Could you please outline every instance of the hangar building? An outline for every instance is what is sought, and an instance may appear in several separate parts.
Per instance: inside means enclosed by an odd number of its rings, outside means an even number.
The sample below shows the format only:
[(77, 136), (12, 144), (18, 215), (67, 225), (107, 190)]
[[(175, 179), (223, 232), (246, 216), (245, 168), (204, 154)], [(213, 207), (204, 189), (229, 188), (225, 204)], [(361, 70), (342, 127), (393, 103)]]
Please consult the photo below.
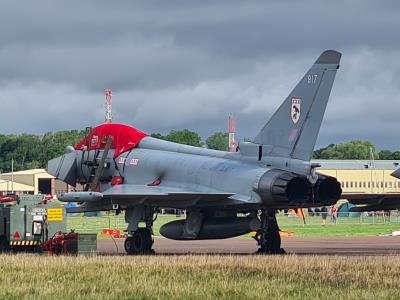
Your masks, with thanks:
[[(72, 187), (63, 182), (58, 180), (53, 176), (47, 173), (45, 169), (33, 169), (29, 170), (17, 171), (13, 173), (6, 173), (0, 174), (0, 193), (7, 194), (5, 193), (10, 192), (13, 190), (18, 194), (24, 193), (35, 194), (48, 194), (55, 195), (63, 192), (70, 191)], [(13, 177), (13, 183), (11, 182)]]
[(392, 172), (400, 167), (400, 161), (394, 161), (378, 160), (374, 161), (364, 160), (313, 160), (314, 163), (318, 163), (322, 166), (316, 170), (320, 173), (336, 177), (341, 184), (343, 192), (352, 193), (400, 193), (400, 180), (390, 175)]

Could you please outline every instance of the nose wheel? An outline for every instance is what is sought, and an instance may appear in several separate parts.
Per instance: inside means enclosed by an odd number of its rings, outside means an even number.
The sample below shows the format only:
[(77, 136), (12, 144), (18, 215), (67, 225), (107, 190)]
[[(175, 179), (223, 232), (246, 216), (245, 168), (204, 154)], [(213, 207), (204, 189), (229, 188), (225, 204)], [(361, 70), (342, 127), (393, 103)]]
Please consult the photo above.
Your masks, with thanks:
[(152, 246), (154, 241), (153, 240), (150, 229), (144, 228), (138, 228), (138, 230), (133, 233), (133, 235), (126, 238), (124, 245), (126, 251), (128, 255), (143, 254), (148, 254), (153, 253)]

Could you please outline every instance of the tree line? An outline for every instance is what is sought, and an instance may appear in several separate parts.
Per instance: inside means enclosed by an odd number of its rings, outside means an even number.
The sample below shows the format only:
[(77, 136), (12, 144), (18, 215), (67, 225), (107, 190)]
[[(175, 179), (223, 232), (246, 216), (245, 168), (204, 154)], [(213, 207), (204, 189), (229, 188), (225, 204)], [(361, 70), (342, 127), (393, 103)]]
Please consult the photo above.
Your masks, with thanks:
[[(41, 135), (28, 134), (12, 135), (0, 135), (0, 172), (7, 172), (11, 171), (11, 160), (14, 159), (14, 171), (37, 168), (43, 168), (47, 165), (47, 161), (64, 153), (66, 145), (74, 145), (84, 137), (86, 131), (70, 130), (65, 131), (51, 132)], [(357, 140), (339, 144), (334, 144), (315, 150), (313, 154), (313, 159), (360, 159), (367, 160), (371, 158), (371, 154), (378, 160), (400, 160), (400, 151), (395, 151), (385, 150), (377, 151), (375, 145), (368, 141)], [(228, 134), (224, 132), (216, 132), (203, 141), (198, 133), (187, 129), (184, 130), (172, 131), (165, 135), (158, 133), (150, 135), (156, 138), (183, 144), (225, 151), (228, 151)]]
[(321, 148), (314, 151), (313, 156), (314, 159), (353, 159), (368, 160), (373, 158), (376, 160), (400, 160), (400, 151), (396, 151), (384, 150), (377, 151), (376, 146), (372, 142), (368, 141), (359, 140), (355, 140), (349, 142), (337, 144), (331, 144), (326, 147)]
[(26, 134), (16, 135), (0, 135), (0, 170), (2, 173), (11, 171), (11, 160), (14, 159), (14, 170), (18, 171), (19, 170), (39, 168), (43, 168), (47, 165), (47, 161), (64, 153), (64, 151), (67, 145), (73, 145), (83, 138), (85, 134), (85, 131), (71, 130), (66, 131), (50, 132), (43, 135)]

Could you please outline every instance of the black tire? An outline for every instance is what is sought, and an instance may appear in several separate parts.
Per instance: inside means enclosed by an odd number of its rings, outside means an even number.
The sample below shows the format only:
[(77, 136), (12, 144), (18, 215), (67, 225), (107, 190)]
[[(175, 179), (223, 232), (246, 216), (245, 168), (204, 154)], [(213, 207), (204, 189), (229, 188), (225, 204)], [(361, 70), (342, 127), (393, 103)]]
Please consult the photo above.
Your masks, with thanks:
[(129, 237), (126, 238), (124, 243), (124, 247), (127, 254), (130, 255), (134, 253), (131, 253), (131, 248), (130, 244), (133, 242), (133, 238), (129, 236)]
[(132, 236), (127, 238), (124, 243), (125, 251), (126, 251), (128, 255), (140, 254), (144, 254), (151, 253), (153, 241), (150, 230), (146, 228), (139, 228)]
[(281, 238), (279, 232), (279, 230), (273, 230), (270, 234), (270, 240), (271, 246), (270, 251), (274, 253), (279, 252), (279, 251), (281, 248)]

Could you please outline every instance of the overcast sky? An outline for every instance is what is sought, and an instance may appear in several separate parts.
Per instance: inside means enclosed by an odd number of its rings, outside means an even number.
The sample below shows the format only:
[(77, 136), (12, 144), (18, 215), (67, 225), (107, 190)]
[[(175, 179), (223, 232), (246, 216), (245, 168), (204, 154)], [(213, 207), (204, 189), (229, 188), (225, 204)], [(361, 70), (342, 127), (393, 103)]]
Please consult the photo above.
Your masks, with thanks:
[(400, 1), (173, 1), (38, 1), (2, 1), (0, 13), (0, 96), (1, 105), (0, 133), (44, 133), (49, 131), (67, 129), (80, 129), (102, 123), (104, 119), (104, 89), (113, 88), (113, 113), (115, 122), (130, 124), (146, 132), (166, 132), (187, 128), (200, 133), (204, 138), (216, 131), (226, 131), (228, 113), (236, 115), (238, 136), (253, 138), (323, 50), (334, 49), (343, 53), (341, 67), (337, 75), (316, 147), (356, 139), (372, 140), (379, 148), (400, 149), (400, 6)]

